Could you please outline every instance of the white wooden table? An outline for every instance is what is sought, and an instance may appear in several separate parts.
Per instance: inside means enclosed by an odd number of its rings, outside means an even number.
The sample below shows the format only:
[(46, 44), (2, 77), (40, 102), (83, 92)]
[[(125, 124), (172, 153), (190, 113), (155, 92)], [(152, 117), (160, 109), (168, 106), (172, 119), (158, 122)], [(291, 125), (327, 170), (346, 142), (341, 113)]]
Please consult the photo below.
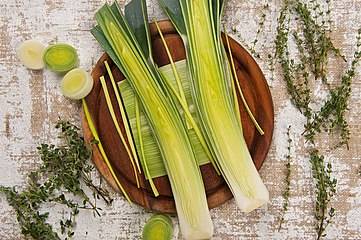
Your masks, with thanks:
[[(90, 71), (103, 51), (89, 31), (96, 24), (94, 13), (105, 2), (98, 0), (83, 1), (67, 0), (0, 0), (0, 151), (2, 155), (0, 159), (0, 185), (22, 187), (27, 181), (26, 176), (30, 171), (35, 170), (40, 162), (36, 147), (43, 142), (58, 143), (58, 133), (54, 127), (59, 117), (81, 126), (80, 112), (81, 106), (79, 102), (68, 100), (60, 92), (60, 76), (47, 70), (37, 71), (28, 70), (17, 60), (17, 48), (23, 40), (35, 38), (47, 45), (53, 43), (67, 43), (72, 45), (78, 50), (81, 67)], [(268, 53), (273, 53), (277, 21), (282, 4), (282, 0), (270, 0), (265, 25), (256, 49), (261, 54), (261, 58), (257, 60), (270, 84), (275, 108), (275, 131), (271, 148), (261, 172), (263, 178), (270, 192), (270, 203), (247, 215), (241, 212), (232, 200), (211, 211), (215, 230), (214, 239), (315, 239), (315, 221), (314, 214), (315, 190), (309, 160), (304, 157), (304, 139), (301, 135), (305, 120), (292, 105), (277, 63), (274, 74), (275, 79), (270, 81), (272, 75), (267, 57)], [(361, 93), (361, 68), (359, 64), (357, 74), (352, 85), (353, 90), (350, 99), (350, 110), (347, 116), (350, 122), (351, 137), (349, 150), (340, 149), (327, 156), (327, 160), (333, 163), (334, 175), (338, 180), (337, 193), (332, 203), (336, 210), (336, 215), (327, 230), (327, 239), (361, 239), (361, 178), (358, 174), (358, 169), (361, 163), (361, 134), (360, 115)], [(91, 212), (82, 212), (78, 218), (75, 239), (140, 239), (142, 229), (146, 221), (153, 213), (139, 206), (130, 207), (123, 197), (110, 189), (115, 200), (111, 206), (103, 206), (102, 217), (94, 218)], [(357, 29), (361, 27), (361, 0), (343, 0), (331, 2), (334, 29), (333, 36), (335, 44), (349, 60), (352, 55)], [(224, 23), (229, 31), (234, 28), (241, 34), (246, 42), (250, 43), (255, 37), (265, 4), (261, 1), (232, 0), (228, 2), (224, 15)], [(285, 172), (285, 155), (287, 151), (286, 128), (292, 124), (293, 149), (292, 153), (290, 205), (285, 215), (284, 228), (278, 231), (278, 218), (282, 210)], [(17, 224), (15, 213), (7, 203), (4, 195), (0, 193), (0, 239), (23, 239)], [(165, 15), (154, 0), (147, 3), (149, 19), (165, 19)], [(50, 222), (68, 216), (62, 209), (49, 205), (44, 207), (44, 211), (51, 211)], [(171, 216), (175, 227), (175, 239), (181, 238), (176, 216)], [(338, 62), (332, 62), (333, 69), (342, 71)], [(326, 145), (330, 142), (326, 139), (322, 139)]]

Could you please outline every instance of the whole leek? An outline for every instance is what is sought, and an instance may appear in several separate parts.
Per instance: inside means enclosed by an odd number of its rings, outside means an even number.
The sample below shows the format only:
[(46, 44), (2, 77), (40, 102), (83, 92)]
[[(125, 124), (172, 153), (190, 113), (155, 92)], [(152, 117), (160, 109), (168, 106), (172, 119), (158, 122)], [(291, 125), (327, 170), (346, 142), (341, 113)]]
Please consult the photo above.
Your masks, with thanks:
[[(132, 27), (129, 25), (116, 4), (111, 7), (105, 4), (95, 15), (99, 25), (93, 32), (102, 45), (107, 47), (109, 54), (121, 70), (129, 82), (135, 92), (160, 148), (164, 163), (170, 182), (182, 233), (186, 239), (198, 239), (211, 237), (213, 231), (213, 227), (208, 208), (204, 187), (201, 176), (187, 132), (187, 128), (179, 112), (169, 96), (167, 89), (162, 86), (162, 81), (155, 67), (147, 56), (151, 48), (140, 47), (138, 38), (133, 34)], [(145, 4), (143, 0), (132, 0), (126, 9), (126, 15), (128, 10), (133, 19), (140, 16), (133, 16), (134, 11), (143, 10), (142, 20), (146, 19)]]
[(221, 41), (220, 22), (221, 15), (225, 1), (219, 0), (158, 0), (176, 27), (185, 43), (188, 64), (191, 76), (191, 90), (196, 110), (201, 120), (201, 127), (208, 143), (215, 156), (216, 162), (221, 172), (232, 192), (239, 207), (245, 212), (249, 212), (266, 203), (270, 196), (254, 165), (243, 136), (242, 126), (239, 118), (236, 114), (231, 80), (224, 48)]

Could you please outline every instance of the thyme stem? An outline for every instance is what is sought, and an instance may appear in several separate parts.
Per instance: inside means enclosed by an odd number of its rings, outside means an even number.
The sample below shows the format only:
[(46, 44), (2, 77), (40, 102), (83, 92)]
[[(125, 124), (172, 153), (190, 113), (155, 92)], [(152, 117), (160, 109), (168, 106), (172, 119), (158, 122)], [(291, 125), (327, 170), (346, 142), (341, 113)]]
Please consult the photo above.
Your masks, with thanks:
[(290, 193), (291, 175), (291, 148), (292, 144), (291, 133), (291, 126), (288, 126), (287, 131), (287, 143), (288, 141), (286, 160), (286, 180), (285, 178), (286, 186), (284, 192), (282, 195), (284, 199), (282, 215), (281, 214), (278, 230), (279, 231), (281, 230), (283, 222), (284, 222), (284, 216), (287, 210), (288, 210)]

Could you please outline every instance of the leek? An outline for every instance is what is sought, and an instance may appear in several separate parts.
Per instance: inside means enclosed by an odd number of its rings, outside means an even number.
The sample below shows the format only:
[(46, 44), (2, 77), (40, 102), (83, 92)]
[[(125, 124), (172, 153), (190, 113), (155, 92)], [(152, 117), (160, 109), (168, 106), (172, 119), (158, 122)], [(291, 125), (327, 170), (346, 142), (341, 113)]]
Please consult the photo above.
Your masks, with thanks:
[(224, 48), (221, 41), (220, 20), (225, 1), (197, 0), (157, 0), (161, 5), (168, 15), (183, 39), (186, 48), (187, 58), (191, 79), (191, 89), (196, 111), (200, 117), (202, 130), (209, 146), (215, 156), (217, 164), (222, 174), (231, 190), (240, 209), (246, 212), (250, 212), (266, 203), (270, 196), (254, 165), (245, 141), (240, 120), (236, 113), (232, 85)]
[(199, 141), (203, 147), (205, 152), (210, 160), (215, 169), (218, 174), (220, 174), (209, 149), (202, 134), (193, 117), (190, 112), (180, 79), (179, 74), (174, 62), (167, 45), (162, 33), (156, 21), (155, 21), (158, 31), (164, 46), (165, 46), (166, 52), (170, 61), (175, 81), (178, 88), (179, 94), (176, 89), (172, 84), (169, 78), (165, 74), (161, 74), (162, 78), (166, 85), (168, 87), (175, 98), (180, 105), (185, 116), (188, 129), (193, 128), (195, 133), (197, 136)]
[[(99, 26), (93, 32), (102, 45), (107, 47), (111, 57), (115, 58), (114, 62), (118, 65), (134, 90), (141, 106), (150, 125), (159, 147), (170, 182), (180, 223), (180, 227), (184, 237), (188, 239), (201, 238), (210, 238), (213, 232), (213, 227), (208, 208), (204, 187), (201, 176), (187, 132), (187, 129), (182, 118), (163, 83), (156, 68), (152, 63), (151, 58), (146, 54), (150, 52), (146, 46), (140, 47), (140, 43), (137, 39), (127, 21), (121, 12), (119, 7), (116, 3), (110, 8), (106, 3), (95, 15)], [(141, 9), (143, 25), (148, 28), (146, 21), (145, 2), (141, 0), (132, 0), (130, 7), (124, 10)], [(147, 33), (146, 35), (148, 39), (145, 43), (150, 43), (149, 36)], [(105, 38), (107, 42), (103, 41)]]

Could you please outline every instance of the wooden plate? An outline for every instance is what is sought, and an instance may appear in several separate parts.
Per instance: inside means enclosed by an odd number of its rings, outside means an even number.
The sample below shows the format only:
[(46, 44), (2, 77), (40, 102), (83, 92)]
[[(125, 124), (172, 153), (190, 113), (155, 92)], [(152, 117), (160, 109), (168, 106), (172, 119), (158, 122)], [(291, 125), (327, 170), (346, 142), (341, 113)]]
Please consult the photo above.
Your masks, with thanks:
[[(106, 153), (112, 165), (119, 180), (132, 201), (145, 207), (156, 211), (168, 213), (175, 213), (176, 211), (169, 181), (166, 176), (153, 179), (160, 194), (158, 197), (154, 197), (148, 182), (143, 175), (139, 175), (141, 186), (137, 188), (132, 167), (111, 119), (100, 83), (99, 77), (104, 75), (107, 79), (108, 75), (104, 66), (104, 61), (107, 60), (111, 67), (116, 81), (120, 81), (125, 78), (110, 59), (107, 54), (103, 54), (93, 69), (94, 87), (86, 99), (91, 115)], [(246, 99), (254, 115), (265, 132), (264, 137), (258, 133), (241, 103), (240, 107), (245, 138), (256, 168), (260, 169), (264, 161), (270, 146), (274, 127), (274, 114), (272, 98), (266, 81), (262, 72), (254, 60), (245, 49), (234, 40), (229, 38), (239, 81)], [(209, 208), (213, 208), (225, 202), (233, 197), (224, 179), (216, 174), (212, 166), (208, 164), (201, 167), (203, 177), (208, 200)], [(185, 53), (182, 41), (170, 21), (163, 21), (159, 24), (175, 61), (185, 59)], [(151, 23), (150, 28), (155, 62), (160, 66), (170, 64), (155, 26)], [(110, 173), (97, 147), (94, 147), (94, 154), (93, 159), (94, 163), (102, 175), (115, 190), (120, 191)], [(89, 142), (93, 137), (83, 112), (82, 118), (85, 141)], [(114, 93), (110, 91), (111, 96), (119, 123), (123, 127)], [(112, 89), (109, 84), (108, 89)]]

